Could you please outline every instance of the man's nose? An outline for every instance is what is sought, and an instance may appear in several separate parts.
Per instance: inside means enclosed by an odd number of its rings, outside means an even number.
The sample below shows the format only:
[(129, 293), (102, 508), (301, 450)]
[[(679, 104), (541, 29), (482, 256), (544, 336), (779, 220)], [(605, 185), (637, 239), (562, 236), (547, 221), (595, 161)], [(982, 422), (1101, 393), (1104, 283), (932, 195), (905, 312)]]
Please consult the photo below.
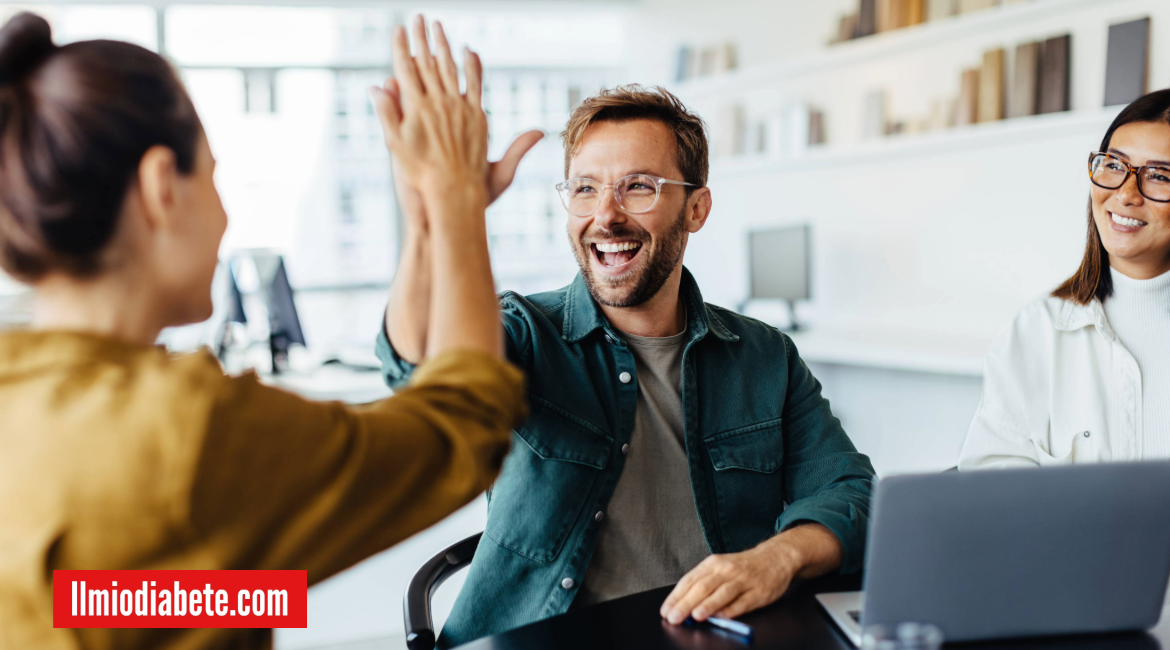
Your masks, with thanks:
[(614, 191), (609, 188), (605, 188), (600, 194), (599, 203), (596, 211), (593, 216), (595, 224), (607, 230), (612, 230), (612, 225), (626, 222), (626, 216), (619, 206)]

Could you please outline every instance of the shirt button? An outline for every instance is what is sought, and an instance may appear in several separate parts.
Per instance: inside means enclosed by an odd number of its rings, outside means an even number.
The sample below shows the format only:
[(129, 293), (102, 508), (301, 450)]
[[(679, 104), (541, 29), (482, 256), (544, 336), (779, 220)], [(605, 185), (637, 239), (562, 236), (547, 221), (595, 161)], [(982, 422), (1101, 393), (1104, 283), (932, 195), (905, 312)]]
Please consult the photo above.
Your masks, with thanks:
[(570, 578), (564, 578), (561, 582), (562, 588), (566, 590), (572, 589), (575, 585), (575, 581)]
[(599, 511), (595, 514), (594, 518), (596, 522), (601, 522), (604, 517), (604, 513), (601, 511)]
[(628, 384), (632, 380), (632, 376), (627, 372), (623, 372), (619, 374), (619, 381), (624, 384)]
[(629, 450), (629, 444), (623, 444), (621, 448), (621, 453), (624, 455), (628, 454)]

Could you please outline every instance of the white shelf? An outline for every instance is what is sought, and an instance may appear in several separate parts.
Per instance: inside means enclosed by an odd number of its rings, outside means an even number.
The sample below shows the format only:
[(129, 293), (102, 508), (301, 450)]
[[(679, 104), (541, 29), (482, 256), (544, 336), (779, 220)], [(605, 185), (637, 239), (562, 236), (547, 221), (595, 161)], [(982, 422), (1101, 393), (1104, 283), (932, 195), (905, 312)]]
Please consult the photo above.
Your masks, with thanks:
[(713, 160), (710, 175), (714, 179), (735, 175), (762, 175), (812, 167), (849, 165), (875, 162), (888, 163), (891, 159), (922, 156), (1010, 144), (1080, 133), (1102, 134), (1123, 107), (1119, 106), (1101, 109), (1055, 113), (985, 123), (920, 134), (891, 136), (851, 145), (811, 147), (805, 155), (777, 159), (766, 155), (746, 155)]
[(809, 329), (789, 334), (796, 345), (801, 358), (807, 362), (970, 377), (981, 377), (984, 354), (991, 342), (991, 338), (969, 337), (933, 332), (914, 332), (884, 328), (832, 328), (813, 325)]
[(1023, 4), (1011, 5), (950, 17), (840, 43), (808, 55), (683, 82), (677, 85), (678, 94), (688, 101), (708, 96), (717, 96), (801, 76), (819, 75), (836, 68), (869, 64), (876, 60), (978, 34), (993, 34), (997, 31), (1034, 18), (1044, 19), (1054, 15), (1066, 15), (1070, 11), (1085, 7), (1097, 8), (1104, 4), (1121, 0), (1035, 0)]

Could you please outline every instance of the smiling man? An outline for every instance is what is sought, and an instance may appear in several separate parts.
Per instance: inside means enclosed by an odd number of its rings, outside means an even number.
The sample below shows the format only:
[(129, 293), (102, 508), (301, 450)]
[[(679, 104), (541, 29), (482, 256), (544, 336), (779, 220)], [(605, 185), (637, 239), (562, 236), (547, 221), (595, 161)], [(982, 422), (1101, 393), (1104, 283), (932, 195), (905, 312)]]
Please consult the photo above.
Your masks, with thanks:
[[(671, 624), (716, 615), (733, 617), (776, 601), (794, 579), (861, 569), (873, 469), (868, 459), (854, 448), (789, 338), (770, 326), (704, 302), (696, 282), (682, 263), (689, 236), (704, 228), (713, 200), (707, 187), (708, 149), (703, 122), (668, 92), (627, 85), (584, 101), (573, 113), (564, 133), (566, 180), (557, 187), (568, 215), (567, 233), (581, 272), (565, 289), (529, 296), (502, 294), (508, 357), (527, 372), (531, 418), (515, 434), (513, 449), (489, 495), (488, 525), (440, 645), (455, 645), (604, 600), (676, 583), (661, 610)], [(427, 278), (409, 274), (398, 276), (378, 348), (390, 384), (405, 381), (425, 349)], [(418, 228), (406, 254), (426, 256), (426, 234)]]

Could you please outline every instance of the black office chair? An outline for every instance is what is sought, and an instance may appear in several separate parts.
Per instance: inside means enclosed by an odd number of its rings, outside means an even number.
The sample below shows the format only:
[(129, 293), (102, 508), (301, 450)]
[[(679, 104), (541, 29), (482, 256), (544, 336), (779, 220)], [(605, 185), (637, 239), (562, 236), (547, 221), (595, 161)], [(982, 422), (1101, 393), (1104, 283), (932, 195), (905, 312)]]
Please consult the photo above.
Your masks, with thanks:
[(477, 533), (441, 551), (420, 567), (411, 580), (405, 594), (403, 608), (407, 647), (411, 650), (433, 650), (437, 639), (432, 620), (431, 601), (435, 590), (452, 575), (471, 563), (480, 540), (482, 533)]

